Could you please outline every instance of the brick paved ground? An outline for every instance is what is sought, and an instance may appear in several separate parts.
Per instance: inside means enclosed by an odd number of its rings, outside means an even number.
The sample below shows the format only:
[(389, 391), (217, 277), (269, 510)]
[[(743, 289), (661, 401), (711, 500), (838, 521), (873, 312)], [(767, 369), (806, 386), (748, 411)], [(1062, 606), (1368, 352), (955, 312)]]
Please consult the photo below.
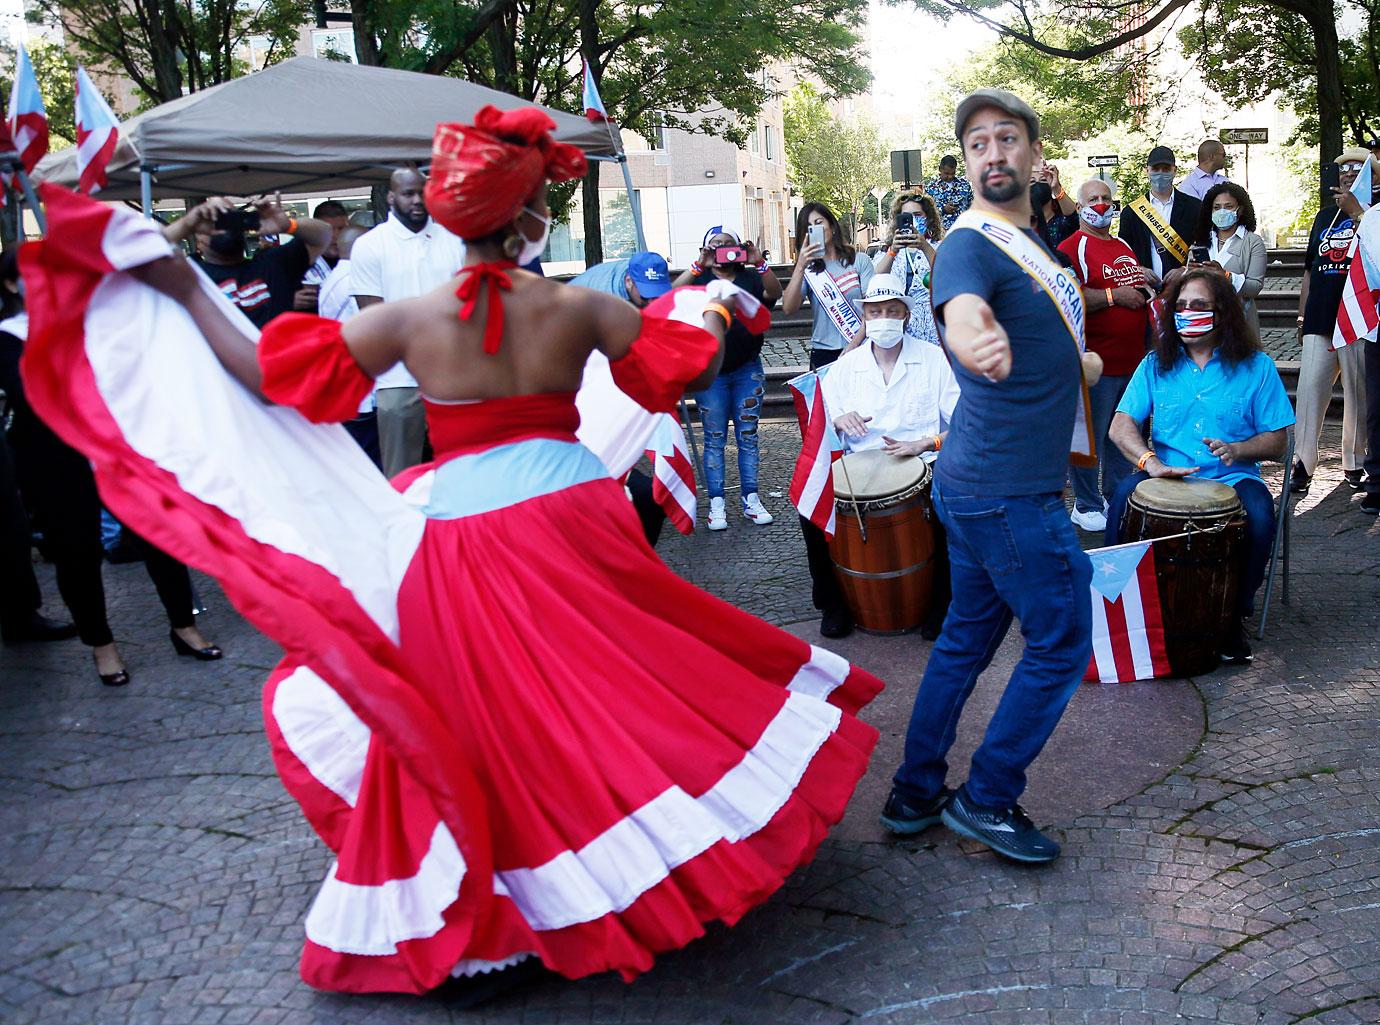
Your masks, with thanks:
[[(277, 653), (243, 625), (209, 584), (204, 627), (231, 655), (208, 667), (173, 658), (148, 582), (139, 567), (109, 567), (112, 617), (135, 678), (124, 691), (101, 689), (77, 643), (0, 651), (0, 860), (0, 1021), (19, 1023), (519, 1023), (919, 1023), (1153, 1023), (1177, 1021), (1330, 1025), (1380, 1021), (1380, 766), (1375, 740), (1380, 718), (1380, 525), (1351, 509), (1356, 499), (1340, 482), (1334, 430), (1313, 493), (1297, 507), (1293, 604), (1279, 615), (1253, 666), (1164, 687), (1196, 687), (1205, 710), (1205, 731), (1184, 762), (1114, 806), (1054, 820), (1066, 854), (1048, 869), (1015, 868), (937, 828), (905, 844), (837, 837), (773, 900), (730, 931), (718, 928), (629, 987), (612, 978), (539, 982), (472, 1012), (442, 998), (344, 998), (311, 992), (295, 976), (303, 914), (329, 860), (274, 777), (259, 723), (258, 685)], [(777, 525), (668, 541), (664, 556), (691, 579), (779, 623), (809, 615), (797, 528), (784, 514)], [(789, 456), (788, 428), (768, 424), (764, 489), (780, 490)], [(1118, 757), (1118, 737), (1103, 744), (1109, 770)]]

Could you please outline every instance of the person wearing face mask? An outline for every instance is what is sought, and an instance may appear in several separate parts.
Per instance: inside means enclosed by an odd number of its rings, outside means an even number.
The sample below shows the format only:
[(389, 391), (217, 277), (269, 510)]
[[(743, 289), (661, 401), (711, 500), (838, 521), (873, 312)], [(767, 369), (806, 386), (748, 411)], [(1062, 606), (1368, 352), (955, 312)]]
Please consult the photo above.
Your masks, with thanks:
[[(1252, 659), (1245, 622), (1254, 614), (1254, 597), (1264, 577), (1275, 532), (1274, 501), (1260, 474), (1259, 460), (1280, 460), (1286, 449), (1286, 430), (1296, 419), (1273, 360), (1261, 350), (1258, 338), (1247, 327), (1241, 302), (1229, 279), (1217, 271), (1198, 267), (1185, 270), (1164, 292), (1165, 311), (1154, 349), (1137, 368), (1113, 418), (1109, 437), (1138, 471), (1125, 479), (1115, 493), (1107, 516), (1106, 545), (1121, 543), (1121, 524), (1132, 492), (1147, 477), (1211, 479), (1234, 487), (1246, 512), (1247, 543), (1242, 547), (1236, 618), (1229, 632), (1218, 640), (1222, 661), (1235, 664)], [(1143, 425), (1150, 420), (1152, 437), (1146, 442)]]
[(903, 281), (906, 293), (911, 300), (911, 313), (906, 322), (906, 335), (940, 346), (930, 295), (931, 274), (937, 246), (944, 236), (944, 228), (934, 199), (927, 194), (915, 191), (899, 193), (892, 205), (893, 232), (887, 247), (873, 259), (876, 274), (892, 274)]
[[(874, 277), (861, 301), (865, 335), (863, 344), (845, 353), (821, 378), (826, 412), (849, 452), (878, 449), (899, 459), (919, 458), (933, 462), (943, 445), (959, 394), (958, 383), (941, 348), (907, 334), (907, 320), (914, 315), (914, 302), (897, 276), (880, 273)], [(837, 584), (823, 531), (808, 521), (802, 521), (817, 606), (822, 605), (821, 632), (826, 637), (842, 637), (852, 630), (852, 621)], [(928, 621), (921, 627), (923, 637), (935, 638), (949, 605), (947, 558), (937, 561), (934, 599)], [(945, 548), (942, 535), (936, 541), (937, 552)]]
[(329, 223), (311, 218), (294, 219), (275, 201), (265, 200), (255, 204), (259, 236), (291, 234), (292, 240), (285, 244), (257, 247), (252, 256), (247, 256), (246, 213), (225, 197), (213, 197), (198, 205), (164, 229), (164, 236), (176, 245), (194, 239), (196, 259), (205, 272), (256, 327), (262, 328), (271, 318), (289, 310), (316, 311), (317, 285), (303, 286), (303, 278), (333, 242), (335, 233)]
[[(465, 261), (465, 243), (431, 218), (425, 198), (426, 178), (414, 169), (404, 168), (394, 171), (388, 185), (389, 218), (356, 241), (352, 250), (351, 285), (360, 311), (375, 304), (419, 297), (451, 278)], [(428, 437), (424, 405), (415, 378), (401, 362), (376, 378), (377, 423), (383, 472), (389, 479), (423, 460)], [(541, 254), (546, 235), (543, 229), (538, 245), (525, 243), (520, 255), (515, 248), (511, 255), (521, 263)]]
[(1072, 522), (1083, 530), (1100, 533), (1105, 530), (1107, 499), (1132, 470), (1115, 446), (1106, 444), (1107, 429), (1132, 373), (1145, 354), (1148, 325), (1148, 310), (1143, 271), (1126, 241), (1112, 236), (1110, 230), (1114, 217), (1112, 186), (1101, 179), (1090, 179), (1078, 189), (1079, 231), (1059, 246), (1082, 286), (1087, 316), (1085, 327), (1087, 349), (1103, 358), (1103, 375), (1089, 390), (1093, 428), (1098, 444), (1099, 466), (1069, 468), (1075, 496)]
[(1191, 257), (1189, 240), (1194, 236), (1201, 204), (1196, 198), (1175, 189), (1177, 165), (1173, 151), (1167, 145), (1153, 147), (1147, 158), (1149, 193), (1121, 207), (1118, 235), (1130, 245), (1140, 265), (1148, 271), (1147, 280), (1151, 286), (1158, 287), (1167, 280), (1169, 274), (1183, 267)]
[(1214, 270), (1227, 276), (1242, 302), (1249, 329), (1259, 337), (1260, 323), (1255, 301), (1264, 285), (1267, 260), (1266, 242), (1256, 233), (1256, 217), (1252, 201), (1245, 189), (1231, 182), (1223, 182), (1212, 187), (1204, 195), (1194, 239), (1195, 245), (1208, 247), (1207, 263), (1190, 262), (1189, 266)]
[(1061, 182), (1058, 166), (1048, 162), (1036, 163), (1031, 176), (1031, 204), (1034, 217), (1033, 226), (1049, 248), (1055, 250), (1078, 230), (1079, 220), (1075, 200), (1067, 194)]

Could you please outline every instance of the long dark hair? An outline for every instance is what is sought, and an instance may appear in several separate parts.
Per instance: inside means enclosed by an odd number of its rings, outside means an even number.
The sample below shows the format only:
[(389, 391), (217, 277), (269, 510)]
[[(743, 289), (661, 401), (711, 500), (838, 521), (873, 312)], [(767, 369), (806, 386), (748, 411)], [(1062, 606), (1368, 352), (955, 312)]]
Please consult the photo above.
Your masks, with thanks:
[(845, 241), (838, 219), (825, 204), (818, 202), (809, 202), (802, 207), (797, 217), (795, 236), (797, 252), (806, 245), (809, 216), (817, 212), (829, 223), (834, 248), (841, 254), (843, 264), (851, 265), (856, 257), (856, 248)]
[(1184, 354), (1184, 342), (1175, 325), (1174, 307), (1185, 285), (1196, 280), (1206, 283), (1210, 292), (1215, 313), (1214, 321), (1219, 355), (1225, 365), (1233, 368), (1261, 350), (1260, 341), (1247, 325), (1242, 303), (1227, 277), (1212, 271), (1196, 269), (1186, 272), (1165, 290), (1155, 347), (1158, 369), (1167, 373)]
[(1212, 206), (1218, 196), (1224, 193), (1228, 194), (1237, 202), (1239, 209), (1238, 225), (1244, 226), (1247, 231), (1254, 232), (1258, 223), (1252, 200), (1244, 188), (1230, 181), (1213, 185), (1204, 196), (1201, 203), (1196, 230), (1195, 244), (1207, 245), (1215, 229), (1211, 219)]

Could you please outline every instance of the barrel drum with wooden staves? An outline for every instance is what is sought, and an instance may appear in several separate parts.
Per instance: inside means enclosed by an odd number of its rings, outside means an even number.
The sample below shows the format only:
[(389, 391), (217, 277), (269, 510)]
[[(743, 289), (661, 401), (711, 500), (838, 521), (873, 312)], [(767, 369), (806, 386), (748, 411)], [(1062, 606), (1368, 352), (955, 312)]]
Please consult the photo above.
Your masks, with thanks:
[(932, 599), (935, 547), (929, 465), (917, 457), (897, 457), (874, 449), (845, 455), (833, 464), (833, 482), (836, 496), (835, 535), (828, 544), (843, 595), (856, 625), (865, 631), (884, 634), (901, 633), (918, 628), (928, 615)]
[(1220, 665), (1219, 642), (1236, 615), (1242, 547), (1244, 543), (1245, 515), (1242, 503), (1233, 488), (1218, 481), (1151, 477), (1138, 485), (1129, 500), (1122, 531), (1124, 542), (1166, 537), (1153, 546), (1167, 656), (1175, 676), (1188, 676), (1208, 672)]

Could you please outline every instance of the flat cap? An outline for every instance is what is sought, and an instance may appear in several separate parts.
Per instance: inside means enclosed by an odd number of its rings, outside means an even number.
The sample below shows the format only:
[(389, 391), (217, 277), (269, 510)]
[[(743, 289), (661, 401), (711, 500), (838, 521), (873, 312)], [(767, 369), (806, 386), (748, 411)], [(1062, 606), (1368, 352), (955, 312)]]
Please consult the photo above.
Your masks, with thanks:
[(1031, 139), (1039, 139), (1040, 125), (1039, 117), (1030, 105), (1009, 91), (993, 88), (982, 88), (972, 92), (963, 98), (958, 105), (955, 117), (955, 132), (957, 140), (962, 141), (965, 124), (976, 110), (990, 106), (995, 107), (1022, 120), (1028, 126)]

